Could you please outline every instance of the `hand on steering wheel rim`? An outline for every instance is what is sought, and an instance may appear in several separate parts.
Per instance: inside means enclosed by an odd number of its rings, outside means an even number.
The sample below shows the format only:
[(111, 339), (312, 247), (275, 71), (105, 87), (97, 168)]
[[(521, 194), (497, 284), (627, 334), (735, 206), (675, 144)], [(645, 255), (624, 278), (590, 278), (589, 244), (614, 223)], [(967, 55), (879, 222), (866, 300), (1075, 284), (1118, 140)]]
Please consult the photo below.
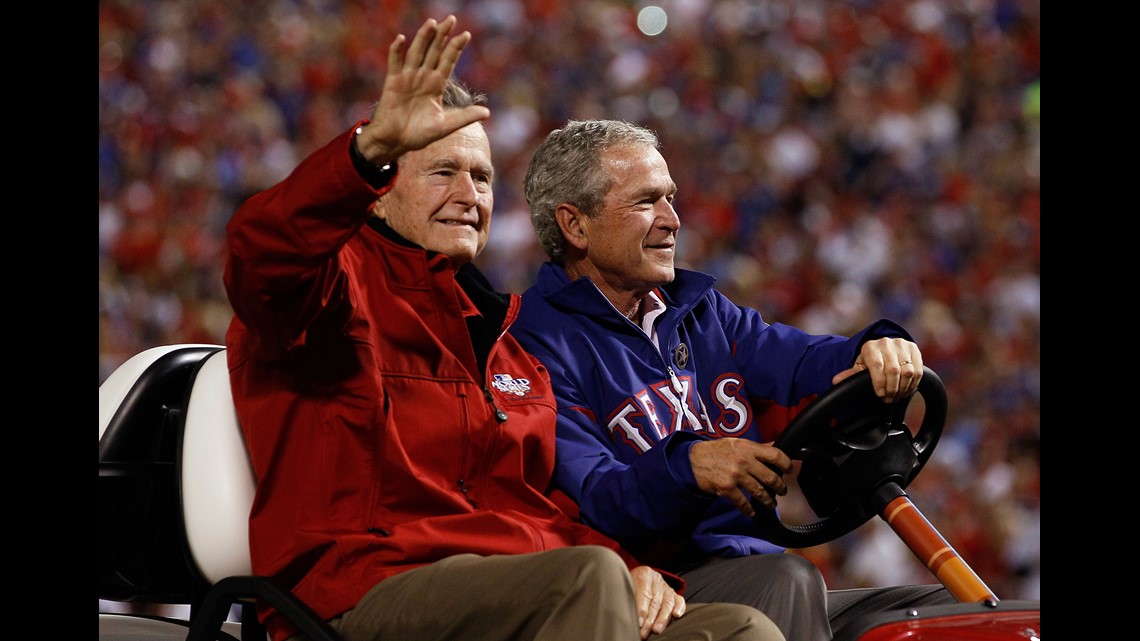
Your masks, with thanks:
[[(783, 547), (800, 548), (815, 546), (838, 538), (860, 526), (881, 510), (889, 499), (878, 495), (883, 488), (906, 488), (928, 460), (941, 434), (947, 416), (947, 398), (943, 382), (933, 370), (925, 367), (915, 395), (893, 403), (885, 403), (874, 394), (869, 372), (861, 372), (841, 381), (798, 414), (773, 444), (793, 459), (802, 461), (797, 480), (810, 506), (821, 520), (805, 525), (785, 524), (776, 510), (771, 510), (754, 500), (755, 522), (761, 538)], [(925, 405), (921, 426), (914, 434), (905, 422), (907, 407), (916, 396), (921, 396)]]

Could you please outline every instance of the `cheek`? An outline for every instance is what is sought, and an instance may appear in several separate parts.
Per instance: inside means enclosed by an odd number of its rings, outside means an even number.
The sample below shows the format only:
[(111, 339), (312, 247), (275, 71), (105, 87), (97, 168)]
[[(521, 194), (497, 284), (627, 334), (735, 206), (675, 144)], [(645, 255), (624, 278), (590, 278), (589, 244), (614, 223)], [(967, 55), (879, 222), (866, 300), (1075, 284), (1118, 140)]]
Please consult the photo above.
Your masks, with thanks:
[(479, 216), (479, 220), (477, 224), (476, 231), (479, 239), (480, 247), (485, 244), (489, 236), (493, 217), (492, 214), (492, 205), (490, 200), (485, 201), (482, 200), (475, 206)]
[(414, 214), (415, 209), (411, 207), (412, 203), (403, 202), (401, 206), (389, 208), (388, 224), (394, 229), (410, 240), (415, 240), (414, 236), (418, 236), (418, 232), (422, 226)]
[(622, 267), (627, 270), (635, 267), (641, 260), (640, 244), (631, 243), (628, 235), (622, 235), (620, 231), (615, 229), (604, 234), (600, 237), (592, 237), (591, 242), (590, 255), (594, 257), (599, 264), (603, 263), (617, 268)]
[(429, 233), (427, 214), (430, 210), (426, 202), (413, 191), (407, 189), (399, 193), (390, 192), (384, 196), (389, 199), (386, 219), (390, 227), (406, 239), (422, 245), (426, 242), (425, 235)]
[(606, 238), (609, 244), (624, 251), (640, 253), (646, 234), (645, 228), (641, 221), (629, 220), (626, 224), (614, 226), (606, 230)]

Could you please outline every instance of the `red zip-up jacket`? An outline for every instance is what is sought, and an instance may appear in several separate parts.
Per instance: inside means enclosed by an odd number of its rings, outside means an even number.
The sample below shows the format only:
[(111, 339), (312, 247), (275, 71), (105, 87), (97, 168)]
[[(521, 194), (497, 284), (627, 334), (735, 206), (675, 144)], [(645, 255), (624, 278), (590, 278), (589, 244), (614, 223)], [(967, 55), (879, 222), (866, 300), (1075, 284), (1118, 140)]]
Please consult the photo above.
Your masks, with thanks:
[[(447, 257), (404, 242), (370, 213), (370, 206), (390, 185), (374, 190), (352, 166), (351, 129), (308, 157), (282, 182), (249, 198), (236, 212), (227, 226), (228, 254), (224, 280), (235, 315), (225, 338), (234, 400), (258, 484), (248, 526), (253, 573), (275, 577), (327, 620), (353, 607), (372, 586), (389, 576), (460, 553), (493, 554), (528, 553), (579, 544), (600, 544), (619, 552), (632, 568), (637, 564), (609, 538), (571, 519), (544, 494), (551, 482), (554, 458), (556, 406), (547, 371), (506, 332), (519, 309), (519, 296), (495, 294), (473, 264), (454, 271)], [(277, 611), (259, 613), (275, 641), (297, 632)], [(478, 350), (485, 351), (485, 367), (478, 366)]]

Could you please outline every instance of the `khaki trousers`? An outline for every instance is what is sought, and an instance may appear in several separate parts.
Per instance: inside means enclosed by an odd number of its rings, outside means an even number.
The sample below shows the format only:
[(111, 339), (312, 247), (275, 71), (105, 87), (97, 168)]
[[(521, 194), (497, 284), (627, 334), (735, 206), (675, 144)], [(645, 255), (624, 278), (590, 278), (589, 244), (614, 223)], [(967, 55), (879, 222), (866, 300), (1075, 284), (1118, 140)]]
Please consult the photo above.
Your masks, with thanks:
[[(611, 550), (597, 546), (577, 546), (530, 554), (486, 556), (462, 554), (388, 578), (367, 592), (356, 607), (329, 623), (348, 641), (640, 641), (632, 581), (624, 562)], [(670, 623), (663, 634), (649, 636), (652, 641), (785, 641), (783, 636), (767, 616), (746, 605), (720, 604), (687, 604), (687, 612)]]

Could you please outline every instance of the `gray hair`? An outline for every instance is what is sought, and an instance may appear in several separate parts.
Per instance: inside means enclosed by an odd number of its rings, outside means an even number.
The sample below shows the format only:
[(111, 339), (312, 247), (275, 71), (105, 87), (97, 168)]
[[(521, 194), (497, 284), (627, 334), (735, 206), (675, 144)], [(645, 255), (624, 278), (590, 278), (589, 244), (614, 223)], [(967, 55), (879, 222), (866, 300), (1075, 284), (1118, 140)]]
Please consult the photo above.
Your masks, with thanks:
[(614, 145), (647, 145), (660, 150), (660, 142), (654, 131), (624, 121), (612, 120), (570, 120), (563, 128), (552, 131), (532, 154), (524, 181), (524, 194), (530, 208), (532, 222), (538, 241), (553, 262), (562, 263), (566, 245), (555, 216), (558, 205), (565, 203), (573, 204), (589, 217), (598, 214), (605, 196), (613, 185), (613, 177), (602, 167), (601, 154)]
[[(444, 88), (441, 102), (444, 109), (461, 109), (469, 106), (485, 104), (487, 99), (485, 93), (473, 91), (452, 75), (448, 80)], [(380, 102), (374, 102), (370, 108), (373, 112)]]
[(470, 106), (483, 104), (487, 101), (485, 94), (473, 91), (468, 88), (455, 77), (451, 77), (448, 81), (442, 97), (442, 105), (448, 109), (458, 109)]

